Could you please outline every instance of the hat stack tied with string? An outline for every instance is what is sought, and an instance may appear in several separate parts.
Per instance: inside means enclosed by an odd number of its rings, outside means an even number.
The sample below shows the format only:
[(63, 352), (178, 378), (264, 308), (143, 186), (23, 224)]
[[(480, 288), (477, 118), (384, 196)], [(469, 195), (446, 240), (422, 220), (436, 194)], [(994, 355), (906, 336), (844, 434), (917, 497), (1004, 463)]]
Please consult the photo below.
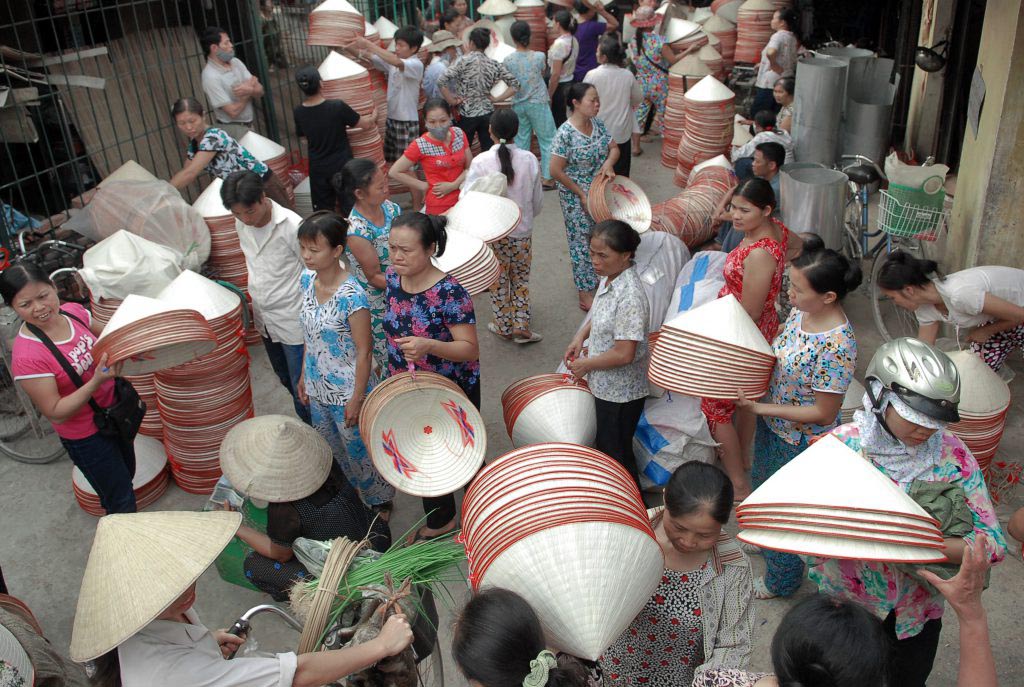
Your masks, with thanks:
[(591, 448), (567, 443), (544, 443), (522, 447), (493, 460), (479, 474), (464, 494), (461, 539), (465, 544), (471, 585), (476, 590), (492, 587), (506, 588), (523, 596), (537, 612), (552, 648), (584, 659), (597, 660), (643, 608), (662, 578), (664, 560), (638, 487), (626, 470), (613, 459)]
[(619, 175), (611, 179), (601, 176), (593, 180), (588, 193), (588, 209), (595, 222), (613, 219), (623, 221), (640, 234), (650, 230), (651, 220), (651, 203), (641, 187), (627, 177)]
[[(167, 490), (170, 480), (167, 468), (168, 460), (164, 446), (158, 439), (140, 434), (134, 439), (134, 446), (136, 469), (132, 480), (137, 509), (141, 511), (156, 502)], [(72, 483), (74, 495), (82, 510), (94, 516), (103, 517), (106, 513), (95, 490), (77, 466), (72, 469)]]
[(956, 351), (948, 354), (958, 369), (961, 387), (958, 408), (961, 421), (949, 424), (948, 429), (962, 440), (971, 451), (979, 466), (986, 475), (1000, 443), (1004, 430), (1011, 399), (1010, 389), (1004, 380), (995, 372), (976, 354), (970, 351)]
[(860, 382), (855, 379), (851, 379), (851, 383), (844, 397), (840, 411), (840, 424), (848, 424), (854, 421), (854, 413), (863, 409), (863, 399), (866, 389)]
[(677, 186), (684, 187), (688, 182), (690, 172), (697, 164), (728, 152), (734, 135), (735, 94), (723, 84), (712, 76), (706, 76), (684, 94), (685, 118), (684, 131), (679, 144), (675, 180)]
[(546, 53), (548, 48), (545, 6), (544, 0), (515, 0), (516, 10), (514, 15), (516, 20), (525, 21), (530, 27), (530, 41), (529, 46), (530, 50)]
[(527, 377), (511, 384), (502, 394), (501, 399), (504, 420), (508, 434), (515, 447), (544, 442), (561, 442), (584, 445), (592, 445), (596, 437), (597, 424), (594, 398), (586, 382), (567, 374), (550, 373)]
[(825, 435), (774, 474), (736, 508), (740, 540), (759, 547), (796, 554), (839, 559), (909, 563), (945, 562), (944, 541), (938, 522), (888, 477), (871, 463), (834, 436)]
[(478, 411), (458, 386), (443, 376), (427, 372), (410, 371), (394, 375), (377, 386), (365, 401), (359, 417), (360, 432), (376, 469), (382, 477), (400, 491), (416, 496), (429, 497), (449, 494), (464, 486), (477, 474), (486, 453), (487, 438), (484, 423)]
[(262, 136), (250, 130), (238, 142), (255, 157), (269, 167), (284, 187), (289, 200), (294, 204), (295, 199), (293, 186), (289, 173), (290, 157), (286, 148), (272, 140)]
[(685, 104), (683, 98), (685, 91), (696, 84), (702, 78), (710, 74), (710, 70), (697, 56), (692, 54), (684, 57), (669, 68), (668, 77), (668, 90), (665, 109), (662, 138), (662, 165), (674, 170), (678, 163), (678, 146), (684, 130), (685, 120)]
[(652, 229), (673, 234), (682, 240), (691, 249), (695, 249), (710, 240), (718, 232), (713, 216), (723, 197), (737, 184), (730, 161), (723, 154), (696, 166), (690, 173), (689, 183), (678, 195), (652, 207)]
[(648, 377), (651, 382), (664, 389), (692, 396), (736, 400), (741, 389), (748, 398), (758, 398), (767, 392), (776, 358), (772, 348), (734, 296), (730, 294), (680, 314), (662, 325), (650, 358)]
[(704, 23), (702, 28), (708, 35), (718, 38), (719, 42), (717, 49), (721, 56), (723, 63), (723, 70), (726, 77), (731, 73), (735, 60), (735, 53), (737, 37), (737, 26), (721, 16), (716, 14), (710, 18)]
[[(373, 94), (373, 88), (368, 70), (356, 62), (332, 50), (318, 68), (322, 81), (322, 92), (325, 97), (342, 100), (361, 115), (372, 116), (375, 112), (375, 102)], [(378, 128), (374, 126), (366, 129), (350, 129), (347, 134), (354, 158), (370, 159), (379, 166), (384, 165), (383, 141)]]
[(325, 0), (310, 12), (306, 44), (312, 46), (342, 46), (365, 34), (365, 19), (358, 9), (345, 0)]
[(194, 272), (184, 271), (159, 296), (159, 300), (172, 308), (187, 303), (201, 314), (216, 337), (216, 347), (206, 355), (187, 364), (158, 372), (155, 377), (157, 397), (164, 426), (164, 438), (174, 479), (181, 488), (191, 493), (209, 494), (221, 475), (218, 454), (222, 440), (230, 429), (254, 414), (249, 371), (249, 357), (243, 341), (242, 302), (238, 295)]
[(758, 64), (761, 59), (761, 53), (773, 34), (771, 23), (776, 8), (774, 4), (768, 0), (748, 0), (741, 5), (737, 14), (737, 35), (734, 59), (736, 63)]

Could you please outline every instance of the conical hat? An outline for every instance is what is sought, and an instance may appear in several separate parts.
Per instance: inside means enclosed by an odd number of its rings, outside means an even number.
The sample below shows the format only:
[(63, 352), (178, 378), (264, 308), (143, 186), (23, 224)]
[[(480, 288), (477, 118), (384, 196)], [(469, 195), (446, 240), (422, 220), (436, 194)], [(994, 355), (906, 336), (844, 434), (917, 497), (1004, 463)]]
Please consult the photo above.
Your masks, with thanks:
[(690, 178), (692, 179), (697, 172), (709, 167), (721, 167), (727, 169), (733, 169), (733, 166), (730, 160), (724, 155), (719, 155), (715, 157), (700, 163), (691, 170)]
[(261, 161), (269, 160), (285, 154), (287, 152), (285, 148), (278, 143), (260, 135), (252, 131), (248, 131), (239, 141), (240, 145)]
[(374, 23), (374, 25), (377, 30), (381, 40), (388, 40), (392, 39), (395, 33), (400, 28), (386, 17), (380, 16)]
[[(102, 339), (121, 328), (146, 317), (183, 309), (184, 308), (172, 306), (160, 300), (130, 293), (123, 301), (111, 317), (99, 338)], [(186, 309), (195, 310), (194, 306)]]
[(209, 321), (228, 315), (241, 306), (240, 297), (226, 288), (190, 270), (183, 270), (156, 298), (175, 309), (195, 309)]
[[(133, 441), (136, 463), (136, 470), (132, 480), (133, 489), (138, 490), (159, 476), (166, 466), (168, 461), (166, 450), (163, 443), (154, 437), (138, 434)], [(96, 495), (95, 489), (76, 465), (72, 472), (72, 480), (76, 488), (90, 495)]]
[(736, 94), (714, 77), (709, 75), (704, 78), (691, 88), (684, 95), (685, 99), (695, 102), (721, 102), (734, 98)]
[(477, 28), (485, 28), (490, 32), (491, 38), (488, 47), (492, 47), (499, 43), (503, 42), (501, 36), (501, 29), (495, 22), (489, 19), (482, 19), (475, 22), (464, 29), (462, 36), (463, 45), (467, 48), (470, 44), (470, 35), (473, 30)]
[(99, 183), (99, 187), (104, 187), (107, 183), (117, 181), (157, 181), (158, 179), (153, 174), (133, 160), (129, 160), (116, 170), (107, 176)]
[(734, 25), (737, 23), (738, 17), (738, 11), (743, 4), (743, 0), (734, 0), (721, 6), (716, 10), (716, 15), (728, 21)]
[(481, 15), (490, 16), (502, 16), (512, 14), (516, 11), (517, 7), (511, 0), (487, 0), (477, 7), (477, 13)]
[(833, 507), (859, 511), (874, 511), (913, 517), (935, 524), (935, 520), (888, 477), (871, 463), (834, 436), (826, 435), (781, 468), (750, 495), (740, 507), (774, 504), (800, 505)]
[(221, 511), (205, 512), (178, 511), (108, 515), (100, 519), (82, 581), (72, 633), (70, 656), (76, 662), (89, 661), (113, 649), (145, 627), (187, 590), (210, 565), (232, 539), (241, 522), (241, 514)]
[(740, 11), (774, 11), (777, 7), (769, 0), (748, 0), (740, 6)]
[(29, 657), (24, 648), (10, 630), (0, 624), (0, 660), (5, 664), (5, 668), (0, 677), (5, 678), (2, 685), (26, 685), (31, 686), (35, 684), (34, 668)]
[(503, 62), (506, 57), (516, 52), (515, 48), (502, 42), (490, 46), (484, 51), (486, 56), (498, 62)]
[(333, 460), (332, 450), (317, 431), (297, 419), (281, 415), (265, 415), (246, 420), (232, 428), (225, 437), (220, 449), (220, 463), (223, 473), (234, 486), (249, 497), (276, 503), (295, 501), (306, 497), (318, 490), (327, 479)]
[(958, 370), (961, 382), (960, 397), (958, 408), (959, 412), (973, 415), (989, 415), (1001, 412), (1009, 405), (1011, 397), (1008, 385), (975, 353), (968, 351), (956, 351), (948, 354)]
[(690, 18), (691, 21), (702, 25), (714, 16), (712, 10), (708, 7), (703, 7), (699, 8), (695, 8)]
[(694, 77), (705, 76), (712, 74), (710, 70), (704, 62), (700, 60), (696, 54), (691, 54), (682, 58), (669, 68), (669, 72), (672, 74)]
[(311, 13), (327, 11), (332, 12), (341, 12), (363, 16), (360, 11), (346, 0), (326, 0), (313, 9)]
[(508, 198), (478, 191), (469, 191), (461, 194), (458, 201), (446, 214), (448, 220), (447, 228), (479, 239), (486, 242), (493, 242), (505, 237), (515, 229), (521, 218), (521, 211), (516, 202)]
[(708, 44), (709, 45), (702, 46), (697, 53), (699, 59), (706, 62), (711, 61), (718, 61), (722, 60), (722, 55), (712, 45)]
[(917, 564), (947, 561), (946, 556), (941, 550), (908, 544), (876, 542), (816, 534), (782, 531), (743, 529), (736, 536), (741, 541), (763, 548), (791, 553), (830, 558), (869, 561), (897, 562), (908, 564)]
[(223, 186), (223, 180), (216, 176), (211, 182), (203, 191), (193, 204), (193, 208), (203, 217), (209, 219), (231, 216), (231, 210), (224, 206), (221, 195), (221, 190)]
[(718, 341), (774, 356), (773, 350), (739, 302), (731, 293), (694, 309), (684, 312), (667, 322), (662, 326), (672, 329), (689, 332)]
[(335, 51), (331, 51), (319, 66), (318, 71), (322, 79), (326, 81), (331, 80), (368, 75), (368, 71), (360, 64), (346, 57)]
[(703, 25), (704, 31), (710, 33), (720, 33), (735, 30), (736, 26), (731, 22), (724, 18), (716, 14), (707, 20)]
[(676, 17), (672, 17), (669, 21), (665, 29), (665, 39), (666, 43), (674, 43), (690, 37), (696, 34), (700, 31), (700, 25), (690, 21)]

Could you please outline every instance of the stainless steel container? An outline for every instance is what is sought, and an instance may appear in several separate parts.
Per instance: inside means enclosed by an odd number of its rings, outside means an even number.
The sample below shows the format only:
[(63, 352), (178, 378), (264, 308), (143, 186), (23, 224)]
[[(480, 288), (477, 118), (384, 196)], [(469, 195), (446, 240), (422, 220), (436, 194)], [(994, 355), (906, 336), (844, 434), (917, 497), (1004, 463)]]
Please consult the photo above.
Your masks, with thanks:
[(808, 57), (798, 61), (796, 72), (796, 83), (793, 127), (792, 132), (796, 162), (812, 162), (830, 166), (838, 162), (841, 118), (848, 71), (848, 65), (840, 60), (824, 57)]
[(890, 139), (893, 104), (898, 84), (898, 77), (891, 84), (894, 64), (893, 60), (873, 57), (858, 57), (850, 60), (847, 84), (847, 93), (841, 137), (840, 155), (863, 155), (881, 164), (888, 150)]
[(782, 167), (780, 183), (782, 220), (792, 232), (813, 232), (821, 236), (826, 246), (837, 250), (841, 247), (848, 178), (846, 174), (815, 163), (792, 163)]

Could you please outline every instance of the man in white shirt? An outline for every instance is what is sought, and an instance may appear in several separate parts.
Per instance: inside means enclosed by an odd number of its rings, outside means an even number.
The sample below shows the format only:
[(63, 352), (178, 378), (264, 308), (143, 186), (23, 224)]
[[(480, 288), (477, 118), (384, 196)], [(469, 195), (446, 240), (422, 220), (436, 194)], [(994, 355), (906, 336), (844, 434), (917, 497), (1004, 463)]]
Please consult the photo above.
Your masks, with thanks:
[(214, 125), (224, 130), (236, 140), (240, 140), (251, 128), (254, 117), (253, 101), (262, 97), (264, 90), (257, 77), (253, 76), (242, 62), (235, 57), (234, 47), (227, 33), (219, 27), (209, 27), (203, 31), (201, 40), (208, 53), (207, 62), (202, 73), (202, 85), (212, 112)]
[(233, 173), (223, 183), (220, 195), (225, 206), (231, 210), (236, 220), (236, 229), (248, 272), (248, 292), (252, 302), (256, 328), (260, 333), (271, 365), (281, 382), (292, 394), (296, 415), (306, 423), (310, 422), (309, 408), (299, 401), (298, 388), (302, 375), (304, 352), (304, 337), (299, 318), (302, 298), (300, 279), (304, 269), (297, 233), (302, 218), (266, 197), (261, 178), (253, 172), (246, 170)]

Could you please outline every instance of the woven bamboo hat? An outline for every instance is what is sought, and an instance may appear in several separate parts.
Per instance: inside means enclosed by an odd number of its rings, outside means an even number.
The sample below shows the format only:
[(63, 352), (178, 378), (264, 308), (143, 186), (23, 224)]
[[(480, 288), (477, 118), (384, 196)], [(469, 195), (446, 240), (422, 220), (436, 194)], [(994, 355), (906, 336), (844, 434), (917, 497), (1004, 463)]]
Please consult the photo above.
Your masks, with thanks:
[(973, 415), (989, 415), (999, 413), (1006, 409), (1010, 402), (1011, 396), (1009, 386), (978, 355), (970, 351), (956, 351), (948, 354), (959, 372), (961, 381), (961, 391), (958, 409), (962, 414)]
[(156, 298), (176, 309), (195, 309), (209, 321), (218, 319), (232, 313), (240, 307), (241, 301), (237, 295), (219, 284), (191, 270), (183, 270)]
[[(34, 685), (34, 668), (28, 655), (16, 637), (4, 626), (0, 624), (0, 660), (8, 665), (0, 675), (3, 680), (0, 684), (5, 685)], [(6, 678), (13, 678), (9, 682)]]
[(107, 515), (100, 519), (84, 574), (73, 625), (70, 654), (73, 661), (82, 662), (94, 659), (115, 648), (146, 626), (187, 590), (211, 564), (233, 537), (241, 522), (241, 514), (221, 511), (205, 512), (186, 512), (182, 511)]
[(381, 15), (373, 24), (377, 30), (381, 40), (389, 40), (393, 38), (399, 27), (387, 18)]
[(126, 181), (133, 182), (147, 182), (159, 180), (152, 173), (133, 160), (127, 160), (123, 165), (103, 179), (98, 185), (101, 188), (112, 182)]
[(510, 0), (485, 0), (477, 9), (477, 13), (486, 16), (503, 16), (515, 13), (517, 9), (516, 5)]
[(521, 211), (516, 202), (508, 198), (478, 191), (469, 191), (461, 194), (457, 203), (446, 214), (448, 231), (455, 230), (489, 243), (497, 241), (511, 233), (521, 220)]
[(264, 161), (275, 158), (288, 152), (282, 145), (266, 137), (260, 135), (253, 131), (248, 131), (239, 141), (240, 145), (248, 151), (259, 160)]
[(223, 184), (223, 180), (216, 176), (199, 196), (193, 204), (193, 208), (200, 213), (202, 217), (209, 218), (232, 217), (231, 210), (224, 205), (221, 196), (221, 191)]
[(266, 415), (245, 420), (231, 429), (220, 446), (220, 465), (224, 474), (234, 486), (250, 497), (277, 503), (293, 501), (309, 496), (323, 485), (329, 473), (333, 459), (330, 447), (314, 429), (294, 418), (281, 415)]

